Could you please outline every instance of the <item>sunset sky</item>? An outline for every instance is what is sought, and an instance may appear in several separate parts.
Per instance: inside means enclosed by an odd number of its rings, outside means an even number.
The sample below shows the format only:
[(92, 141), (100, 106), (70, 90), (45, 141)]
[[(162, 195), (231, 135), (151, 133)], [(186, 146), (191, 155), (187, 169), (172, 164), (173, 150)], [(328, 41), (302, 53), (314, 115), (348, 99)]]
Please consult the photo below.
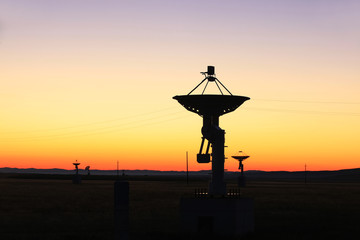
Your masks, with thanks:
[(239, 109), (220, 118), (220, 125), (226, 132), (226, 169), (236, 171), (238, 164), (230, 157), (241, 150), (251, 156), (245, 163), (245, 170), (303, 170), (306, 163), (308, 170), (333, 170), (360, 167), (360, 1), (354, 0), (266, 0), (224, 1), (116, 0), (0, 0), (0, 167), (73, 169), (72, 163), (77, 159), (81, 163), (80, 168), (90, 165), (92, 169), (115, 169), (118, 160), (121, 169), (185, 170), (186, 151), (189, 151), (189, 170), (211, 169), (210, 164), (198, 164), (195, 159), (201, 143), (201, 118), (183, 108), (171, 97), (189, 93), (203, 78), (200, 72), (208, 65), (215, 66), (218, 79), (234, 94), (251, 97)]

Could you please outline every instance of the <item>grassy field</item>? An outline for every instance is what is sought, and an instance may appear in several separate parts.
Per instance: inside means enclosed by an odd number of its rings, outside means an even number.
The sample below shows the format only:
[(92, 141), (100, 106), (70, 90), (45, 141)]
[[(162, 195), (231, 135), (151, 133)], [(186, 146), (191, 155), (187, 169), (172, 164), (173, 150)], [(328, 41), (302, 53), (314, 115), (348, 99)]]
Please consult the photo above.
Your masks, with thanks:
[[(79, 185), (72, 184), (70, 180), (60, 180), (0, 178), (0, 239), (4, 240), (11, 239), (17, 240), (42, 239), (113, 239), (113, 205), (113, 180), (85, 180)], [(298, 182), (249, 182), (247, 187), (242, 190), (242, 195), (255, 199), (255, 224), (256, 230), (254, 234), (244, 237), (244, 239), (358, 239), (360, 235), (360, 183), (310, 183), (306, 184)], [(181, 233), (179, 229), (179, 199), (185, 194), (192, 194), (195, 187), (206, 187), (208, 183), (199, 181), (186, 185), (186, 181), (144, 181), (130, 181), (130, 239), (195, 239), (199, 236), (188, 236)], [(231, 182), (228, 187), (236, 187)]]

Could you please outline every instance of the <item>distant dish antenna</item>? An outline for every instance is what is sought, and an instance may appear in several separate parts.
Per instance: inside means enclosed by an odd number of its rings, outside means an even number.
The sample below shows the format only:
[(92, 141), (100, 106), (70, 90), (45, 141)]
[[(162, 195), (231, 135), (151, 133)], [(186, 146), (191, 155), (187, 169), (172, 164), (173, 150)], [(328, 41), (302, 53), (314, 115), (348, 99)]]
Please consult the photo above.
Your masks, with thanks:
[(85, 169), (87, 172), (88, 170), (87, 174), (90, 175), (90, 166), (86, 166)]
[(239, 151), (239, 154), (231, 157), (239, 161), (240, 176), (238, 178), (238, 186), (241, 187), (245, 187), (246, 183), (246, 180), (244, 174), (244, 168), (243, 161), (248, 158), (250, 157), (242, 151)]
[(80, 164), (77, 159), (73, 164), (75, 167), (76, 173), (73, 179), (73, 183), (76, 184), (82, 183), (81, 182), (81, 177), (79, 175), (78, 171), (78, 167)]
[(74, 167), (75, 165), (76, 174), (78, 174), (78, 167), (80, 164), (77, 159), (76, 162), (73, 163)]
[(239, 161), (239, 168), (237, 168), (241, 170), (241, 174), (243, 174), (243, 164), (242, 162), (246, 159), (250, 157), (251, 156), (249, 156), (244, 153), (242, 152), (244, 151), (239, 151), (239, 154), (231, 157)]

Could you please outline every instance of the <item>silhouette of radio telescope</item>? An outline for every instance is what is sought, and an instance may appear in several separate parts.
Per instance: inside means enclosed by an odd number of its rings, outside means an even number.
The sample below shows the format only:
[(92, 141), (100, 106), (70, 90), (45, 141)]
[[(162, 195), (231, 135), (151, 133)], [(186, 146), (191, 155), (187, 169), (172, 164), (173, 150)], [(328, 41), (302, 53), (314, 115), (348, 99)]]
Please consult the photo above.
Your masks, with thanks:
[(90, 166), (86, 166), (85, 169), (86, 170), (88, 175), (90, 175)]
[(79, 161), (78, 163), (76, 159), (76, 162), (73, 163), (74, 167), (75, 165), (76, 174), (78, 174), (78, 166), (80, 165)]
[(73, 178), (73, 183), (76, 184), (80, 184), (81, 182), (81, 178), (78, 172), (78, 166), (81, 164), (76, 160), (73, 164), (75, 167), (76, 172)]
[[(209, 195), (220, 195), (224, 196), (226, 193), (226, 186), (224, 182), (224, 163), (225, 159), (224, 154), (225, 131), (219, 127), (219, 117), (230, 112), (234, 111), (246, 101), (250, 99), (249, 97), (233, 95), (216, 77), (215, 72), (215, 68), (212, 66), (208, 66), (208, 72), (201, 72), (205, 77), (195, 88), (186, 95), (179, 95), (172, 97), (176, 100), (186, 109), (201, 116), (203, 119), (203, 125), (201, 131), (203, 135), (199, 154), (197, 154), (197, 161), (200, 163), (209, 163), (212, 156), (212, 179), (209, 188)], [(205, 91), (209, 83), (215, 83), (221, 94), (204, 94)], [(206, 83), (202, 93), (197, 95), (191, 95), (201, 84)], [(202, 153), (205, 139), (208, 140), (208, 144), (205, 153)], [(212, 146), (212, 155), (210, 155), (209, 153), (210, 143)]]
[[(250, 99), (249, 97), (233, 95), (215, 76), (215, 68), (209, 65), (207, 72), (201, 72), (206, 77), (195, 88), (186, 95), (180, 95), (172, 97), (176, 100), (186, 109), (201, 116), (203, 120), (202, 133), (202, 139), (199, 152), (197, 156), (198, 163), (207, 163), (211, 162), (212, 166), (211, 178), (208, 193), (204, 189), (195, 190), (195, 198), (189, 198), (183, 197), (180, 202), (181, 219), (183, 231), (188, 232), (201, 232), (207, 234), (213, 233), (223, 235), (241, 235), (254, 231), (253, 204), (253, 200), (248, 198), (240, 197), (240, 191), (237, 189), (231, 189), (227, 192), (224, 180), (224, 168), (225, 156), (224, 152), (225, 144), (225, 131), (219, 127), (219, 118), (223, 115), (234, 111), (238, 108), (246, 101)], [(221, 94), (203, 94), (209, 84), (215, 84)], [(201, 84), (205, 84), (201, 94), (192, 94)], [(203, 153), (204, 141), (208, 141), (205, 152)], [(210, 145), (212, 153), (209, 153)]]
[(232, 158), (233, 158), (239, 161), (239, 168), (237, 169), (240, 169), (240, 176), (238, 178), (238, 186), (241, 187), (245, 187), (245, 183), (244, 168), (243, 161), (250, 157), (251, 156), (249, 156), (245, 154), (241, 151), (239, 151), (239, 155), (232, 156)]
[(244, 155), (242, 151), (240, 151), (238, 152), (243, 154), (241, 155), (232, 156), (232, 158), (233, 158), (239, 161), (239, 168), (237, 169), (240, 169), (242, 174), (243, 172), (243, 166), (242, 162), (246, 159), (250, 157), (251, 156)]

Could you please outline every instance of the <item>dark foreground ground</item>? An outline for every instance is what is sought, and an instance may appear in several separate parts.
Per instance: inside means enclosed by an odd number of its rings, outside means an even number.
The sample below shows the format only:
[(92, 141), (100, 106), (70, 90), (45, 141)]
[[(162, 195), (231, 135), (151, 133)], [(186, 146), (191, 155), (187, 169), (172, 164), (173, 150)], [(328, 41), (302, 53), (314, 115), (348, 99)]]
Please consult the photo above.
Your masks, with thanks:
[[(90, 239), (113, 240), (113, 180), (85, 180), (79, 185), (73, 185), (70, 180), (22, 179), (2, 177), (0, 181), (0, 240), (6, 240), (10, 239), (23, 240), (34, 239), (38, 240), (47, 239), (55, 240), (60, 239)], [(255, 233), (242, 239), (360, 239), (360, 183), (320, 183), (286, 182), (254, 181), (248, 183), (247, 187), (242, 190), (242, 195), (255, 199)], [(130, 239), (198, 239), (199, 236), (190, 236), (182, 234), (179, 229), (179, 199), (184, 194), (192, 194), (195, 187), (206, 187), (207, 183), (203, 181), (191, 182), (188, 186), (185, 181), (173, 180), (169, 181), (161, 180), (153, 181), (130, 180)], [(207, 239), (226, 239), (211, 237)]]

